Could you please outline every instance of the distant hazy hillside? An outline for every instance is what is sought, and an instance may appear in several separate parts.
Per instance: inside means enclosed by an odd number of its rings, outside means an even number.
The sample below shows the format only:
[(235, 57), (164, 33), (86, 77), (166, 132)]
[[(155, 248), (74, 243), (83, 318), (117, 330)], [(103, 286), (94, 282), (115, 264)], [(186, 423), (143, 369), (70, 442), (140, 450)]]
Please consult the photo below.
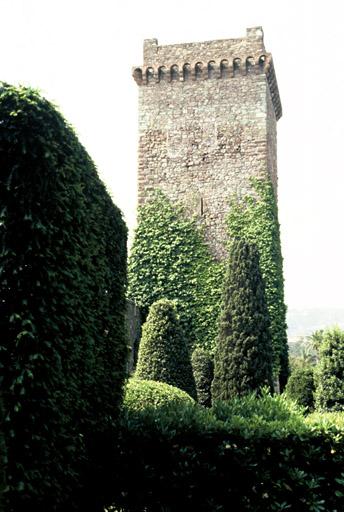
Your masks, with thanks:
[(305, 336), (310, 334), (316, 330), (331, 326), (336, 324), (343, 328), (344, 328), (344, 309), (305, 309), (301, 310), (295, 309), (290, 309), (287, 314), (288, 332), (289, 342), (300, 336)]

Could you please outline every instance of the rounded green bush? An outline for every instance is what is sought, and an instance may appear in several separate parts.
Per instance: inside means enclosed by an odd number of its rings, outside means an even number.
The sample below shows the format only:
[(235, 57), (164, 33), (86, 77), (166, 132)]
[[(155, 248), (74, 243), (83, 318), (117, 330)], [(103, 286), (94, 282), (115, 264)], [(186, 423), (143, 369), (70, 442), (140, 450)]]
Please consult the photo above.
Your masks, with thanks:
[(315, 389), (314, 380), (314, 372), (312, 367), (308, 365), (300, 367), (295, 367), (292, 372), (287, 383), (285, 391), (286, 395), (293, 400), (294, 400), (300, 405), (309, 409), (307, 410), (313, 410), (314, 406), (314, 393)]
[(165, 383), (148, 380), (140, 380), (133, 378), (128, 380), (125, 390), (125, 394), (123, 404), (124, 407), (132, 411), (139, 411), (148, 408), (152, 408), (156, 409), (165, 407), (171, 405), (193, 404), (196, 402), (185, 392), (178, 388)]

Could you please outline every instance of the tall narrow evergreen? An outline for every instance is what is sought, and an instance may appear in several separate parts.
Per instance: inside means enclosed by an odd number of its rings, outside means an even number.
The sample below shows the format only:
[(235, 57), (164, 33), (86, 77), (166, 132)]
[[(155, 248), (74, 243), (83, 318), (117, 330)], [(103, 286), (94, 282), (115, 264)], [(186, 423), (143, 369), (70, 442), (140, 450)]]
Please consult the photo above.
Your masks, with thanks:
[(135, 377), (144, 380), (152, 380), (166, 383), (179, 388), (189, 393), (192, 397), (196, 398), (196, 392), (195, 383), (192, 370), (190, 354), (184, 332), (180, 324), (180, 319), (176, 309), (175, 301), (164, 299), (155, 302), (151, 307), (146, 321), (142, 329), (142, 337), (139, 350), (137, 367)]
[(214, 378), (212, 386), (212, 400), (226, 400), (236, 396), (241, 396), (267, 385), (271, 390), (273, 385), (272, 374), (272, 352), (269, 316), (266, 303), (264, 286), (259, 267), (259, 255), (256, 247), (241, 240), (234, 240), (231, 245), (223, 296), (223, 303), (215, 356), (215, 363)]
[(253, 178), (251, 182), (255, 196), (248, 194), (243, 197), (234, 196), (231, 202), (229, 214), (227, 218), (229, 239), (240, 238), (255, 245), (259, 251), (260, 267), (265, 287), (266, 300), (269, 313), (273, 358), (273, 373), (275, 381), (279, 386), (282, 392), (288, 379), (289, 371), (288, 342), (286, 328), (286, 307), (284, 299), (283, 259), (282, 257), (277, 202), (274, 189), (270, 180)]

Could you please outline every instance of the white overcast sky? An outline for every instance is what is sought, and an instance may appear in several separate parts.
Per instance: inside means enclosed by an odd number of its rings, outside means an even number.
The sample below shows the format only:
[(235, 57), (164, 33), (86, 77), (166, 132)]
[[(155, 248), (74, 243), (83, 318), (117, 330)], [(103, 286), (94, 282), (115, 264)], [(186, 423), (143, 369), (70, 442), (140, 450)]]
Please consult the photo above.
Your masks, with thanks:
[(344, 25), (341, 1), (291, 0), (172, 0), (126, 0), (0, 0), (1, 40), (0, 80), (16, 84), (20, 83), (39, 88), (45, 96), (54, 101), (74, 128), (94, 161), (115, 202), (122, 209), (130, 229), (134, 225), (136, 201), (137, 134), (137, 87), (131, 76), (131, 66), (142, 64), (142, 46), (144, 38), (158, 38), (160, 44), (168, 44), (245, 36), (246, 28), (261, 25), (264, 29), (266, 49), (272, 52), (284, 112), (278, 126), (279, 207), (284, 261), (286, 300), (289, 307), (344, 307), (344, 199), (344, 51)]

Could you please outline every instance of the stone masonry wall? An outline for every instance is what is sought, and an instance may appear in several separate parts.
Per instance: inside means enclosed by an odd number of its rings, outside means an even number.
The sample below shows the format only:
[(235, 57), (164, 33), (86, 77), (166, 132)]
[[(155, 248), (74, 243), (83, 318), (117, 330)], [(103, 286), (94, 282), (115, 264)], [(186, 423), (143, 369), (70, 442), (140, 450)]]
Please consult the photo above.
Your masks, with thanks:
[(218, 258), (224, 257), (226, 234), (225, 219), (231, 194), (236, 193), (243, 195), (251, 192), (250, 177), (270, 177), (277, 195), (276, 121), (281, 115), (281, 106), (271, 56), (265, 52), (262, 29), (258, 28), (248, 29), (246, 38), (163, 46), (158, 46), (156, 39), (146, 41), (144, 47), (144, 67), (134, 69), (134, 77), (139, 86), (139, 204), (149, 200), (153, 191), (159, 187), (173, 202), (183, 202), (188, 212), (197, 215), (204, 226), (207, 240), (214, 255)]

